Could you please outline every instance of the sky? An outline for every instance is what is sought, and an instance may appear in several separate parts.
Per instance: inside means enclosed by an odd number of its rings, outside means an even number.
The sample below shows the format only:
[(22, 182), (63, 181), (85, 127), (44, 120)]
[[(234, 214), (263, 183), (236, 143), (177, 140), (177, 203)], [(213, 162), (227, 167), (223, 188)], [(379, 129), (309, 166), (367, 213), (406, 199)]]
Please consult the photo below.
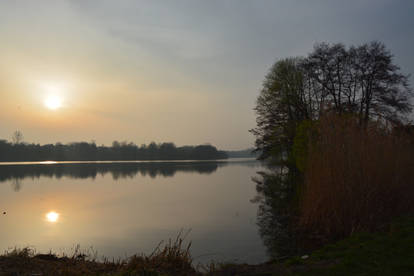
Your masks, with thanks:
[(374, 40), (382, 41), (394, 55), (395, 61), (405, 74), (414, 74), (414, 16), (414, 0), (273, 0), (168, 0), (163, 1), (101, 0), (45, 0), (39, 1), (1, 0), (0, 6), (0, 139), (10, 140), (14, 130), (21, 130), (25, 142), (42, 144), (59, 142), (94, 141), (98, 144), (110, 145), (114, 140), (134, 142), (139, 145), (152, 142), (173, 142), (178, 146), (211, 143), (220, 149), (235, 150), (254, 146), (254, 137), (248, 130), (255, 127), (255, 114), (253, 109), (265, 75), (275, 61), (291, 56), (304, 56), (311, 51), (315, 43), (324, 42), (357, 45)]

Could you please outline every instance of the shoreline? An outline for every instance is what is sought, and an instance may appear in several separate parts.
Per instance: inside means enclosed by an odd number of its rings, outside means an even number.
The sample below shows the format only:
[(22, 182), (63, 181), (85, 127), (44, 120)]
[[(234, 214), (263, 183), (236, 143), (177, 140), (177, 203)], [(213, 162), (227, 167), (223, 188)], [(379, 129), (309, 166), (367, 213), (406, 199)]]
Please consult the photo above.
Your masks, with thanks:
[(410, 275), (414, 269), (414, 218), (397, 219), (385, 232), (363, 233), (357, 233), (343, 240), (328, 245), (307, 255), (292, 257), (283, 260), (253, 265), (246, 264), (214, 263), (206, 265), (195, 265), (190, 254), (191, 241), (187, 244), (179, 237), (165, 245), (163, 248), (157, 247), (151, 255), (134, 255), (124, 260), (110, 260), (106, 259), (99, 261), (79, 251), (72, 255), (59, 257), (51, 252), (44, 254), (36, 254), (30, 248), (17, 249), (0, 256), (0, 275), (104, 275), (108, 276), (147, 275), (161, 276), (174, 275), (217, 275), (221, 276), (232, 275), (252, 276), (291, 275), (353, 275), (361, 273), (365, 275)]

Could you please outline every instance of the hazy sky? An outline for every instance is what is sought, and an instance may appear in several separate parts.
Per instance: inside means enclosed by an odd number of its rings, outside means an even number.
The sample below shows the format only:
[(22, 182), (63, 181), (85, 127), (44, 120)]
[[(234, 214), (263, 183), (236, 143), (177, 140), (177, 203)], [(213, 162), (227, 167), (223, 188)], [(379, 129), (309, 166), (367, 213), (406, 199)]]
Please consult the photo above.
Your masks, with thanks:
[[(222, 149), (239, 149), (253, 146), (254, 137), (247, 131), (255, 126), (254, 106), (264, 77), (271, 65), (279, 58), (306, 55), (316, 42), (342, 42), (348, 45), (380, 40), (391, 50), (404, 73), (414, 73), (414, 0), (380, 0), (287, 0), (283, 1), (239, 0), (135, 1), (119, 0), (35, 1), (1, 0), (0, 5), (0, 138), (9, 140), (14, 130), (21, 129), (27, 142), (47, 143), (95, 140), (99, 144), (109, 144), (114, 140), (142, 143), (172, 141), (178, 145), (211, 143)], [(54, 110), (45, 106), (45, 100), (58, 105), (60, 100), (62, 106)]]

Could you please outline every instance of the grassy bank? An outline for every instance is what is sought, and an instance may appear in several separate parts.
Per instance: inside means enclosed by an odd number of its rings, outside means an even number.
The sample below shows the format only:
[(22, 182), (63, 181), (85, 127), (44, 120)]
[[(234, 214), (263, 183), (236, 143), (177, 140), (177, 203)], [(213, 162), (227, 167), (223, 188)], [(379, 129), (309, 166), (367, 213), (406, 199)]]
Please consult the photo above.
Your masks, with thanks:
[(59, 257), (51, 253), (47, 254), (36, 254), (30, 249), (15, 250), (0, 256), (0, 275), (97, 275), (114, 275), (118, 276), (137, 275), (237, 275), (245, 276), (310, 275), (413, 275), (414, 267), (414, 218), (406, 218), (395, 221), (384, 231), (373, 233), (357, 233), (348, 238), (325, 247), (306, 256), (300, 256), (276, 262), (271, 262), (259, 265), (235, 264), (212, 264), (208, 266), (196, 267), (192, 262), (189, 250), (190, 244), (184, 246), (182, 239), (177, 239), (166, 244), (163, 249), (157, 248), (150, 256), (136, 255), (127, 260), (111, 261), (100, 261), (92, 260), (83, 254), (76, 254), (70, 257)]
[(191, 243), (186, 246), (183, 245), (183, 240), (179, 236), (175, 241), (170, 240), (162, 249), (159, 245), (153, 253), (147, 256), (143, 255), (136, 255), (124, 260), (109, 260), (107, 259), (99, 260), (95, 257), (77, 251), (71, 256), (58, 256), (52, 252), (45, 254), (37, 254), (31, 248), (15, 249), (0, 256), (0, 275), (20, 276), (39, 275), (109, 275), (117, 276), (138, 275), (196, 275), (197, 273), (192, 264), (192, 260), (189, 251)]

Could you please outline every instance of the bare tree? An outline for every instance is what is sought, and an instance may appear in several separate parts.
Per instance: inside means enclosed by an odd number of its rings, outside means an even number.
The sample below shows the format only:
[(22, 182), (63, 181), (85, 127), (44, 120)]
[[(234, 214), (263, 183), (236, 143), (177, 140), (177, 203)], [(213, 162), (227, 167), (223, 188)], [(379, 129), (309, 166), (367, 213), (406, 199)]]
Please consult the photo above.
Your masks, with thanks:
[(306, 78), (312, 85), (312, 94), (315, 99), (322, 98), (320, 109), (328, 109), (333, 110), (340, 114), (344, 112), (357, 114), (362, 122), (366, 122), (372, 119), (383, 119), (394, 122), (403, 121), (405, 117), (411, 110), (410, 98), (413, 96), (412, 91), (408, 84), (408, 76), (401, 73), (399, 67), (394, 64), (392, 55), (381, 42), (374, 41), (357, 47), (353, 46), (348, 49), (342, 44), (331, 44), (325, 43), (317, 44), (314, 49), (304, 61), (302, 65)]
[(316, 45), (311, 53), (306, 58), (289, 58), (277, 61), (265, 77), (262, 89), (256, 103), (257, 127), (251, 131), (256, 137), (256, 148), (261, 154), (262, 159), (271, 159), (277, 156), (286, 156), (291, 151), (297, 128), (304, 120), (317, 121), (321, 115), (327, 112), (332, 112), (338, 114), (353, 114), (358, 117), (361, 125), (365, 125), (371, 120), (384, 120), (394, 123), (404, 123), (412, 109), (411, 101), (414, 95), (409, 85), (409, 76), (402, 74), (399, 67), (394, 63), (392, 55), (381, 42), (374, 41), (360, 46), (347, 47), (342, 44), (335, 44), (321, 43)]
[(12, 138), (12, 143), (15, 144), (20, 144), (22, 142), (24, 137), (21, 131), (19, 130), (17, 130), (13, 133)]

